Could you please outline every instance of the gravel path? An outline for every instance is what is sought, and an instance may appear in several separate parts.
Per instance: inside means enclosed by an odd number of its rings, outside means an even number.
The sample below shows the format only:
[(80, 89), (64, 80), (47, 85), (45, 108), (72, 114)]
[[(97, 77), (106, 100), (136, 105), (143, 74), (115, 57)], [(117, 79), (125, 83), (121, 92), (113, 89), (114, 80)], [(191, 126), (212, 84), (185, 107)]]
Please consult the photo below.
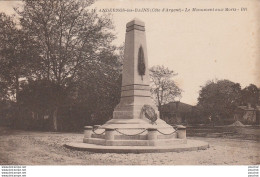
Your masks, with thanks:
[(210, 148), (206, 150), (187, 152), (152, 153), (140, 154), (120, 154), (110, 153), (104, 154), (70, 150), (63, 146), (64, 143), (73, 141), (82, 140), (83, 136), (82, 134), (70, 133), (49, 133), (37, 132), (15, 131), (11, 131), (7, 129), (0, 129), (0, 165), (47, 165), (251, 165), (260, 164), (260, 142), (251, 140), (228, 139), (222, 138), (197, 138), (193, 137), (193, 139), (201, 140), (209, 142)]

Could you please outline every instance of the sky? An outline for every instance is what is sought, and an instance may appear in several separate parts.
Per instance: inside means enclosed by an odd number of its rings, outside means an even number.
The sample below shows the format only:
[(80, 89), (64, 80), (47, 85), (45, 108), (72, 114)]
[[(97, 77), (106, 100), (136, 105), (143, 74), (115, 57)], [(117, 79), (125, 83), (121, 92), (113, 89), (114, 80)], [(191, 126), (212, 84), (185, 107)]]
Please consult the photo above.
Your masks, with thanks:
[[(149, 8), (149, 12), (111, 12), (115, 27), (115, 31), (117, 38), (113, 44), (120, 45), (125, 41), (125, 25), (135, 17), (145, 22), (146, 28), (146, 33), (148, 57), (149, 66), (159, 65), (163, 65), (178, 73), (175, 79), (179, 87), (184, 91), (182, 95), (181, 102), (187, 103), (192, 105), (196, 104), (200, 89), (208, 80), (223, 79), (227, 79), (241, 84), (242, 88), (252, 83), (260, 87), (260, 48), (260, 0), (254, 0), (249, 1), (241, 0), (232, 0), (228, 1), (222, 0), (185, 0), (181, 1), (177, 0), (167, 0), (163, 1), (147, 0), (99, 0), (90, 7), (98, 10), (102, 9), (119, 8), (136, 9)], [(167, 8), (170, 9), (214, 8), (231, 8), (240, 9), (235, 11), (203, 12), (161, 12)], [(20, 3), (15, 1), (0, 1), (0, 12), (13, 13), (13, 7)], [(247, 8), (247, 11), (241, 11), (241, 8)]]

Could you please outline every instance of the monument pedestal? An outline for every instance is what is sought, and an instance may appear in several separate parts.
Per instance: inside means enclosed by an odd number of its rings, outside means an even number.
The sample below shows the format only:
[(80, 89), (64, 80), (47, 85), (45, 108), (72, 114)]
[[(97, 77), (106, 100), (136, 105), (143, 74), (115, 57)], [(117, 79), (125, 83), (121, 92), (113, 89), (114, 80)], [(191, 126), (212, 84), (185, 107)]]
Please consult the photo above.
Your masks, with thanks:
[(197, 141), (191, 141), (186, 139), (186, 128), (182, 126), (176, 127), (174, 128), (159, 118), (159, 114), (155, 105), (151, 98), (150, 87), (150, 82), (148, 64), (148, 60), (146, 43), (145, 28), (144, 22), (137, 19), (135, 19), (126, 24), (126, 33), (122, 80), (121, 95), (120, 102), (114, 110), (113, 114), (113, 118), (97, 128), (85, 127), (83, 142), (72, 143), (66, 144), (67, 147), (75, 149), (99, 152), (157, 152), (178, 151), (204, 149), (208, 147), (208, 143)]

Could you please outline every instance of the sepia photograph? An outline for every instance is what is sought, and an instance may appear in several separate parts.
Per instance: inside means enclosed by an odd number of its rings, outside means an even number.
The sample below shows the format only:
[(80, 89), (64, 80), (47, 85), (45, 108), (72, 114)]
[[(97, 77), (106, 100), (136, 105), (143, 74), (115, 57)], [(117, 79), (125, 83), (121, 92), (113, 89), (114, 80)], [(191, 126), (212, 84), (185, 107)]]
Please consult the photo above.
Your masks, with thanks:
[(197, 0), (191, 1), (168, 0), (162, 1), (150, 0), (39, 0), (0, 0), (0, 164), (2, 168), (2, 175), (8, 175), (8, 169), (19, 165), (22, 177), (23, 166), (59, 166), (70, 165), (127, 166), (131, 165), (144, 166), (152, 165), (161, 166), (169, 165), (224, 166), (245, 165), (254, 168), (250, 176), (258, 175), (260, 159), (260, 0), (245, 0)]

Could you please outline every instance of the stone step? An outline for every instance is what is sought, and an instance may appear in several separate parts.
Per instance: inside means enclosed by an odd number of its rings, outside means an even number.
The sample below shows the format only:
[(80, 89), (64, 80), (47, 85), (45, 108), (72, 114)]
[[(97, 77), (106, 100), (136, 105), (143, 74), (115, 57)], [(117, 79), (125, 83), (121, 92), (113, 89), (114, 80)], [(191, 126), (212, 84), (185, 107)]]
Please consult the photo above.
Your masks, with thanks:
[[(144, 135), (140, 134), (142, 135), (138, 135), (132, 136), (126, 135), (116, 134), (114, 138), (116, 140), (147, 140), (147, 136), (146, 134)], [(177, 138), (177, 133), (174, 133), (170, 135), (165, 135), (159, 134), (157, 135), (157, 139), (170, 139)], [(91, 136), (92, 138), (96, 138), (105, 139), (105, 134), (97, 135), (99, 134), (92, 134)]]
[(184, 144), (180, 144), (165, 146), (114, 146), (104, 146), (79, 142), (73, 142), (65, 144), (65, 147), (72, 149), (76, 149), (77, 150), (94, 152), (103, 153), (154, 153), (173, 152), (194, 151), (201, 150), (205, 150), (209, 148), (209, 144), (206, 142), (196, 140), (192, 140), (190, 139)]
[(185, 139), (174, 139), (176, 138), (171, 139), (167, 139), (151, 140), (108, 140), (97, 138), (84, 138), (83, 141), (84, 143), (100, 145), (107, 146), (163, 146), (179, 144), (184, 144), (188, 141)]

